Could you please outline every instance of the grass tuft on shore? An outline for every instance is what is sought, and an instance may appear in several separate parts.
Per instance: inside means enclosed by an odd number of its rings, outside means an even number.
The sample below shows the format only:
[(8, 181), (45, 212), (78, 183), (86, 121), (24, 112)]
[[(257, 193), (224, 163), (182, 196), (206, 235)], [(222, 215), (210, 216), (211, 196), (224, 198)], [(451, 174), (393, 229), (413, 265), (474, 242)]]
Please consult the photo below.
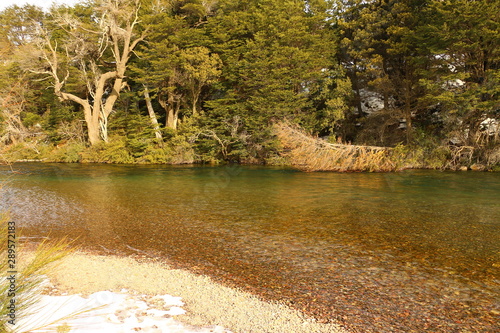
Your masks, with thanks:
[[(58, 261), (73, 252), (69, 242), (64, 239), (55, 241), (45, 240), (36, 246), (35, 251), (30, 251), (30, 255), (24, 256), (21, 262), (19, 258), (23, 252), (26, 244), (22, 244), (20, 233), (15, 223), (9, 220), (8, 214), (0, 214), (0, 221), (0, 304), (0, 332), (7, 332), (18, 333), (25, 332), (21, 326), (17, 325), (19, 319), (24, 318), (32, 314), (33, 310), (40, 298), (47, 273), (51, 270)], [(40, 321), (34, 325), (40, 328), (52, 324)]]

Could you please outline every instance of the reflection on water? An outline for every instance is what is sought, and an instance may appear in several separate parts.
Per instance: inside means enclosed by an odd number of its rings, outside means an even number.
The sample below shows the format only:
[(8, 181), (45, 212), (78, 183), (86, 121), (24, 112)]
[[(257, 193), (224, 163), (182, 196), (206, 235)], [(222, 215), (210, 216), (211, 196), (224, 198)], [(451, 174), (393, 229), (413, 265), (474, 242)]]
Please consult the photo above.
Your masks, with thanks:
[(500, 219), (500, 174), (417, 171), (389, 174), (369, 174), (303, 173), (277, 168), (228, 166), (224, 167), (182, 167), (23, 164), (14, 168), (22, 174), (11, 174), (8, 167), (0, 171), (7, 182), (2, 191), (1, 207), (10, 207), (13, 218), (31, 234), (71, 235), (90, 247), (111, 250), (134, 249), (161, 256), (184, 267), (202, 272), (270, 298), (286, 300), (292, 305), (321, 319), (339, 319), (355, 331), (370, 332), (422, 330), (445, 332), (471, 329), (482, 332), (493, 331), (498, 310)]

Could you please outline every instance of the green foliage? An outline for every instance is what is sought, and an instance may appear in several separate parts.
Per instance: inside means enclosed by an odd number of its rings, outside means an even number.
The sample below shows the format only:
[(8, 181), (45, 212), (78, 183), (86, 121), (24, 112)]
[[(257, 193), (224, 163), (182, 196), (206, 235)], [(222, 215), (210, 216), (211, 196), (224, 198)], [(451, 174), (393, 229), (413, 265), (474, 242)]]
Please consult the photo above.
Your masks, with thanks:
[(168, 164), (171, 160), (171, 156), (172, 150), (168, 147), (160, 147), (148, 146), (142, 153), (138, 160), (138, 163), (153, 164)]
[(399, 144), (394, 148), (391, 157), (397, 167), (397, 170), (417, 168), (440, 169), (444, 169), (448, 166), (448, 162), (451, 154), (449, 148), (445, 146), (436, 146), (432, 148), (426, 148), (417, 145), (407, 146)]
[(63, 122), (69, 122), (74, 121), (76, 117), (82, 115), (79, 113), (74, 113), (74, 106), (70, 104), (66, 103), (67, 104), (58, 104), (55, 108), (50, 108), (45, 112), (43, 116), (44, 120), (43, 126), (48, 132), (55, 133), (52, 135), (56, 136), (57, 130)]
[(137, 157), (136, 161), (137, 163), (158, 164), (189, 164), (195, 162), (195, 154), (192, 146), (183, 135), (177, 135), (172, 137), (162, 146), (153, 146), (151, 145), (144, 148), (141, 152), (140, 156)]
[(68, 144), (63, 145), (60, 147), (56, 147), (47, 157), (45, 161), (50, 162), (54, 162), (75, 163), (82, 161), (82, 154), (85, 149), (85, 144), (73, 142)]
[(422, 161), (424, 157), (424, 151), (419, 147), (415, 147), (399, 144), (391, 151), (391, 160), (395, 166), (395, 170), (399, 170), (415, 168), (423, 168), (423, 165)]
[[(115, 49), (109, 48), (113, 41), (101, 44), (113, 31), (90, 32), (99, 30), (96, 19), (106, 8), (83, 2), (74, 6), (55, 7), (47, 14), (32, 6), (12, 6), (0, 13), (0, 117), (2, 121), (0, 144), (12, 146), (7, 157), (17, 159), (44, 159), (48, 161), (119, 163), (219, 163), (223, 161), (247, 163), (282, 162), (282, 147), (271, 129), (274, 123), (287, 120), (314, 134), (353, 144), (395, 147), (396, 161), (402, 166), (439, 168), (464, 163), (455, 159), (454, 154), (465, 146), (473, 152), (469, 161), (489, 166), (497, 164), (500, 133), (487, 132), (481, 124), (487, 117), (500, 122), (500, 3), (488, 0), (386, 0), (376, 1), (354, 0), (217, 0), (142, 1), (133, 39), (144, 33), (145, 41), (136, 45), (120, 86), (112, 87), (112, 80), (102, 86), (102, 101), (119, 90), (120, 95), (106, 124), (101, 115), (101, 125), (109, 127), (110, 141), (93, 147), (85, 147), (89, 129), (80, 104), (70, 101), (61, 102), (54, 94), (54, 84), (32, 73), (51, 71), (38, 46), (43, 37), (36, 27), (46, 28), (60, 58), (58, 77), (74, 95), (93, 102), (100, 75), (113, 68)], [(117, 10), (118, 26), (128, 13)], [(368, 108), (374, 98), (377, 108)], [(447, 147), (451, 141), (457, 148)], [(104, 0), (98, 4), (113, 4)]]
[(26, 143), (19, 143), (8, 146), (3, 153), (3, 158), (7, 161), (11, 162), (27, 160), (44, 160), (50, 153), (53, 147), (50, 145), (43, 143), (38, 144), (34, 143), (24, 142)]
[[(433, 58), (433, 66), (428, 69), (426, 73), (425, 84), (434, 86), (429, 89), (426, 97), (441, 105), (441, 112), (447, 120), (447, 130), (452, 131), (456, 129), (465, 130), (476, 132), (481, 122), (488, 117), (498, 117), (500, 91), (499, 87), (500, 55), (500, 36), (498, 32), (500, 28), (500, 18), (495, 14), (500, 11), (499, 2), (483, 0), (473, 1), (433, 1), (427, 13), (433, 24), (422, 30), (427, 38), (426, 42)], [(468, 141), (463, 143), (474, 145), (475, 137), (471, 134)], [(457, 85), (457, 80), (461, 80), (463, 84)]]
[(428, 153), (426, 157), (424, 162), (426, 167), (428, 168), (435, 169), (445, 169), (451, 156), (449, 148), (445, 146), (437, 146)]
[(81, 163), (118, 163), (122, 164), (133, 163), (134, 159), (127, 147), (126, 143), (126, 139), (122, 137), (115, 138), (110, 138), (110, 141), (108, 143), (104, 142), (99, 143), (90, 147), (81, 153)]
[(166, 163), (178, 164), (193, 163), (195, 160), (195, 156), (193, 148), (191, 144), (187, 140), (186, 136), (176, 136), (168, 143), (171, 149), (170, 160)]
[(32, 42), (35, 37), (36, 39), (38, 25), (43, 23), (45, 18), (45, 14), (40, 7), (33, 5), (25, 5), (21, 7), (17, 5), (13, 5), (6, 8), (1, 12), (0, 19), (0, 26), (2, 31), (8, 38), (11, 43), (17, 46), (22, 45), (27, 45)]
[[(320, 88), (322, 81), (330, 78), (324, 70), (331, 66), (335, 50), (330, 33), (325, 23), (324, 12), (314, 16), (307, 15), (303, 1), (267, 1), (236, 2), (232, 1), (222, 2), (220, 12), (209, 23), (209, 31), (215, 42), (215, 49), (220, 55), (224, 64), (222, 75), (223, 93), (220, 97), (209, 102), (210, 112), (224, 117), (227, 122), (236, 115), (245, 120), (244, 127), (252, 132), (269, 126), (269, 121), (274, 118), (288, 117), (299, 120), (305, 118), (313, 109), (312, 97)], [(323, 88), (329, 86), (324, 83)]]
[(40, 115), (29, 112), (28, 112), (24, 115), (23, 120), (23, 124), (27, 127), (32, 127), (37, 124), (39, 124), (42, 120), (43, 119)]

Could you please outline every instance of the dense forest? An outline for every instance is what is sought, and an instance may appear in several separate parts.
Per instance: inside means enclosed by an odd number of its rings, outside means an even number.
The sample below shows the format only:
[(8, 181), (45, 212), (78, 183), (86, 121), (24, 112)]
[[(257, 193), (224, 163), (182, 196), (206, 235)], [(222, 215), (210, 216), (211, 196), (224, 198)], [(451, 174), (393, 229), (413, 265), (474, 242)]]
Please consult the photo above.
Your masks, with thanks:
[[(403, 167), (500, 169), (500, 1), (494, 0), (92, 0), (72, 6), (53, 6), (48, 12), (31, 5), (8, 7), (0, 13), (0, 142), (3, 161), (30, 160), (65, 162), (138, 163), (218, 163), (222, 162), (292, 164), (304, 150), (300, 141), (310, 146), (309, 153), (340, 149), (356, 152), (345, 155), (325, 154), (327, 159), (366, 158), (366, 153), (380, 154), (381, 146), (391, 151), (392, 165)], [(302, 160), (310, 160), (309, 155), (302, 155)]]

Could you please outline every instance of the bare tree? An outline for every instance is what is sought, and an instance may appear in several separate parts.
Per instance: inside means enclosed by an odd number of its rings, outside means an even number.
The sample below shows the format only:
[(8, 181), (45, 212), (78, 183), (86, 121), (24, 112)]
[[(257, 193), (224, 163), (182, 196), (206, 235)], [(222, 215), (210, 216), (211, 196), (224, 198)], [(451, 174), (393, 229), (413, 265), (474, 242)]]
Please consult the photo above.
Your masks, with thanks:
[[(52, 78), (55, 94), (62, 100), (73, 101), (82, 106), (88, 131), (89, 142), (93, 145), (103, 140), (107, 141), (108, 137), (107, 124), (110, 115), (122, 89), (126, 86), (125, 73), (130, 58), (138, 43), (145, 39), (145, 31), (139, 36), (137, 32), (139, 21), (138, 13), (140, 8), (139, 0), (96, 0), (93, 15), (90, 19), (92, 24), (86, 23), (67, 13), (60, 13), (55, 15), (55, 22), (57, 27), (64, 30), (68, 37), (59, 45), (57, 41), (53, 39), (49, 31), (41, 31), (39, 45), (40, 57), (45, 63), (45, 69), (37, 68), (34, 72), (48, 75)], [(77, 67), (81, 79), (87, 87), (83, 97), (76, 92), (67, 92), (67, 81), (74, 72), (69, 70), (70, 66)]]
[(15, 83), (5, 89), (0, 89), (0, 115), (3, 119), (4, 123), (3, 133), (0, 137), (0, 143), (13, 143), (22, 142), (27, 134), (27, 130), (23, 124), (20, 115), (26, 104), (25, 93), (27, 84), (27, 80), (23, 77), (19, 77)]

